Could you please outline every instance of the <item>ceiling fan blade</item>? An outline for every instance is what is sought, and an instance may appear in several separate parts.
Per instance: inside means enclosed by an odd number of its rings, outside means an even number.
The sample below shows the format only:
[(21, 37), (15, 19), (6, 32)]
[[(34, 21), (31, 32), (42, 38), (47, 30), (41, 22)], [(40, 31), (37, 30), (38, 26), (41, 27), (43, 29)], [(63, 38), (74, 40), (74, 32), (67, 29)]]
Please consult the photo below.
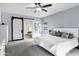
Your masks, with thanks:
[(46, 12), (48, 11), (44, 9), (43, 9), (42, 10)]
[(43, 8), (52, 6), (52, 4), (48, 4), (41, 7), (43, 7)]
[(26, 7), (26, 9), (35, 9), (37, 7)]

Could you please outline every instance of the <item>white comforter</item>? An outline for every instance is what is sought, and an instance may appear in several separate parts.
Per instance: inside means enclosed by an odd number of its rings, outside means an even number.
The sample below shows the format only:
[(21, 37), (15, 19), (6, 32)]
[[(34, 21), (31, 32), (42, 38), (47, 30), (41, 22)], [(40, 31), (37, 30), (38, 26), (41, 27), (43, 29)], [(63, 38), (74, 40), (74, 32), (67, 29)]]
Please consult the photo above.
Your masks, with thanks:
[(51, 49), (54, 53), (55, 55), (60, 56), (64, 56), (71, 50), (78, 45), (78, 43), (77, 39), (73, 38), (75, 39), (66, 40), (68, 41), (61, 42), (52, 46)]
[(41, 46), (53, 54), (57, 56), (65, 56), (66, 54), (67, 53), (78, 45), (78, 39), (76, 38), (70, 39), (66, 39), (58, 37), (52, 36), (41, 36), (43, 37), (39, 37), (35, 38), (35, 42), (39, 45)]

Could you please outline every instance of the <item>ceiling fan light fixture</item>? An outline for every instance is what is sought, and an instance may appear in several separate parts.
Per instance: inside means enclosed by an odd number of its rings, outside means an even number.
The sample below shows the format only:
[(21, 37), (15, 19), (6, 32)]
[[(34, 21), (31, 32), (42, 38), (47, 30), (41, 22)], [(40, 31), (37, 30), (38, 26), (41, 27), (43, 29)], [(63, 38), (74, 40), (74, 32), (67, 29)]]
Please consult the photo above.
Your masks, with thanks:
[(39, 12), (43, 9), (41, 7), (37, 7), (36, 10), (38, 12)]

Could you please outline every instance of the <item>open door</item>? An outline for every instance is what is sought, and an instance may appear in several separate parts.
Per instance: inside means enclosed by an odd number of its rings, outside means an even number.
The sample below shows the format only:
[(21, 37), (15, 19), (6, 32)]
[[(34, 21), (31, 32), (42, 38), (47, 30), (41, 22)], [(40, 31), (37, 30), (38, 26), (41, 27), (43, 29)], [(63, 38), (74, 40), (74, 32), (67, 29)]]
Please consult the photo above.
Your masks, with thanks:
[(12, 23), (11, 21), (12, 25), (12, 41), (23, 40), (24, 38), (23, 33), (24, 35), (24, 32), (23, 27), (24, 29), (23, 24), (23, 18), (17, 17), (12, 17)]

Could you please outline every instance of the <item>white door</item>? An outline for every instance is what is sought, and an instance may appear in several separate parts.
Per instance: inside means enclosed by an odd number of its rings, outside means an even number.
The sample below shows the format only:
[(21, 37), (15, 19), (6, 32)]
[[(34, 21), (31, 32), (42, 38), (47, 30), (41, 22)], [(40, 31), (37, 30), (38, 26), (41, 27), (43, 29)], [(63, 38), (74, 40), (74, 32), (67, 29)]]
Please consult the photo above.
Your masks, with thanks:
[(13, 21), (13, 40), (18, 40), (23, 39), (23, 24), (21, 23), (23, 23), (22, 20), (23, 19), (18, 19), (14, 18)]

